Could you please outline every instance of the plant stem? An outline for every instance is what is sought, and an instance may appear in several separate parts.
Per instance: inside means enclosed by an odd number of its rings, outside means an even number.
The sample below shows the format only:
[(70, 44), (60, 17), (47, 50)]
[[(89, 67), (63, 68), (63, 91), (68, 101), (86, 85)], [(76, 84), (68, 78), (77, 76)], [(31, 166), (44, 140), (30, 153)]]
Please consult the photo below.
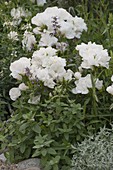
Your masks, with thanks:
[(92, 88), (92, 93), (93, 101), (92, 99), (93, 112), (96, 118), (97, 114), (97, 100), (96, 93), (95, 82), (93, 74), (91, 72), (91, 76)]

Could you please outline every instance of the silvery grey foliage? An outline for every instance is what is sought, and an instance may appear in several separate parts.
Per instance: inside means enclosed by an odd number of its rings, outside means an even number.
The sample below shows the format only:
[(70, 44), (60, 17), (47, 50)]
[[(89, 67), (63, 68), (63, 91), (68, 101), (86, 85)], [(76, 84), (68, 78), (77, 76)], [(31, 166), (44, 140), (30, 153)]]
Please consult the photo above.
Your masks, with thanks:
[(103, 127), (105, 128), (100, 129), (100, 133), (99, 131), (98, 134), (88, 137), (88, 139), (85, 139), (82, 143), (78, 144), (74, 147), (75, 151), (74, 155), (72, 159), (72, 170), (113, 170), (113, 129), (113, 125), (111, 125), (112, 128), (110, 129)]

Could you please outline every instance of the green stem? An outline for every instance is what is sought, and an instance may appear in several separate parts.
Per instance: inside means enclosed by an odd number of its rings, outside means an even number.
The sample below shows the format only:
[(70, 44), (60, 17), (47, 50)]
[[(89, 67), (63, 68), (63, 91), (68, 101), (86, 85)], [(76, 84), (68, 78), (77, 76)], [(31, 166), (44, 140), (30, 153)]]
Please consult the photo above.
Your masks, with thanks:
[(96, 91), (94, 78), (92, 73), (91, 74), (92, 89), (92, 95), (93, 101), (92, 99), (93, 112), (96, 117), (97, 115), (97, 102)]

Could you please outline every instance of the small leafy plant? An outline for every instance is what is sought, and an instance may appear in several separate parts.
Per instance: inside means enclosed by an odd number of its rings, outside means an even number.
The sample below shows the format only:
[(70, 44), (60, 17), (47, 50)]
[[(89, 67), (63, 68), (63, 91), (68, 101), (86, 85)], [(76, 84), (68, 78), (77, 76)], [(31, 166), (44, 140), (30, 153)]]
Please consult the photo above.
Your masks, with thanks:
[(72, 161), (72, 170), (96, 170), (94, 169), (102, 170), (106, 170), (113, 169), (113, 125), (111, 125), (111, 128), (105, 128), (105, 127), (100, 129), (100, 131), (96, 134), (88, 137), (83, 141), (82, 142), (75, 145), (75, 148), (73, 148), (75, 152)]
[(81, 141), (87, 133), (84, 125), (83, 118), (82, 108), (81, 108), (80, 104), (75, 104), (75, 100), (69, 100), (68, 95), (65, 94), (65, 88), (60, 86), (53, 91), (54, 95), (44, 102), (42, 102), (38, 105), (27, 104), (24, 98), (15, 102), (14, 107), (16, 108), (15, 112), (9, 120), (4, 125), (4, 135), (5, 135), (3, 139), (4, 143), (2, 144), (2, 148), (8, 148), (8, 153), (7, 151), (6, 156), (10, 162), (13, 162), (29, 158), (30, 157), (39, 157), (41, 160), (41, 164), (43, 168), (47, 170), (52, 169), (56, 170), (57, 169), (70, 169), (71, 160), (72, 154), (72, 145), (77, 141)]

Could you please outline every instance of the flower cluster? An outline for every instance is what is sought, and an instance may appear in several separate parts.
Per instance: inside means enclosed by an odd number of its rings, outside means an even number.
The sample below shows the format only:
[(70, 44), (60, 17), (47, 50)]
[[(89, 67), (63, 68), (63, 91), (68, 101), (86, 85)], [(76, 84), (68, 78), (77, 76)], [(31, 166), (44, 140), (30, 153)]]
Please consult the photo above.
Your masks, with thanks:
[[(51, 47), (46, 47), (48, 48), (40, 48), (40, 50), (35, 51), (33, 54), (32, 58), (30, 59), (23, 57), (18, 60), (17, 60), (12, 63), (11, 62), (10, 68), (11, 74), (15, 79), (23, 81), (22, 80), (22, 76), (24, 76), (26, 75), (30, 81), (37, 80), (39, 80), (43, 82), (45, 84), (43, 85), (53, 89), (57, 82), (62, 81), (63, 81), (64, 78), (66, 81), (70, 81), (72, 78), (73, 73), (70, 69), (66, 70), (65, 68), (66, 64), (66, 60), (62, 58), (57, 56), (56, 51), (57, 53), (57, 50)], [(20, 97), (20, 93), (19, 89), (17, 94), (18, 94), (16, 98)], [(12, 89), (11, 88), (10, 95), (11, 97), (12, 91)]]
[(22, 17), (26, 17), (31, 16), (31, 12), (27, 11), (26, 11), (21, 7), (17, 7), (19, 8), (13, 8), (11, 11), (11, 15), (13, 19), (12, 24), (14, 26), (16, 26), (20, 24), (22, 20)]
[[(34, 52), (31, 58), (22, 57), (22, 58), (11, 63), (10, 67), (11, 75), (16, 79), (22, 82), (23, 76), (27, 76), (29, 81), (32, 81), (37, 80), (43, 82), (44, 86), (46, 86), (53, 89), (57, 83), (63, 81), (63, 80), (68, 81), (72, 80), (72, 78), (73, 72), (69, 69), (67, 70), (65, 69), (66, 65), (66, 59), (62, 58), (57, 55), (57, 49), (63, 51), (68, 47), (68, 43), (66, 42), (62, 42), (62, 40), (58, 41), (62, 37), (68, 38), (66, 39), (80, 38), (81, 34), (83, 30), (87, 31), (87, 27), (83, 19), (79, 17), (76, 16), (74, 17), (70, 14), (64, 9), (56, 7), (49, 7), (43, 12), (38, 14), (32, 18), (31, 22), (37, 26), (38, 27), (34, 28), (33, 32), (37, 34), (40, 34), (40, 39), (38, 43), (38, 47), (40, 47), (40, 49), (35, 51)], [(33, 47), (37, 42), (35, 37), (31, 31), (28, 31), (30, 26), (32, 29), (31, 25), (28, 25), (28, 30), (26, 27), (23, 37), (22, 44), (22, 48), (26, 50), (26, 51), (30, 51), (34, 48)], [(20, 7), (16, 8), (11, 9), (11, 15), (14, 21), (18, 22), (17, 26), (21, 21), (21, 18), (30, 15), (29, 11), (28, 13)], [(14, 88), (10, 90), (10, 96), (12, 100), (16, 100), (21, 94), (21, 90), (18, 86), (18, 88)], [(13, 39), (17, 40), (17, 33), (12, 36)], [(13, 98), (12, 92), (16, 93), (16, 97), (15, 98), (15, 94)], [(44, 4), (47, 1), (43, 1)], [(56, 47), (56, 49), (51, 47)], [(38, 3), (40, 3), (39, 0)]]
[[(82, 62), (80, 66), (79, 65), (79, 69), (82, 73), (83, 71), (83, 69), (90, 69), (94, 71), (95, 73), (95, 67), (102, 67), (109, 68), (109, 62), (110, 58), (106, 49), (103, 49), (103, 47), (104, 46), (89, 42), (87, 43), (89, 44), (82, 43), (81, 45), (77, 45), (76, 48), (79, 52), (80, 57), (82, 58)], [(77, 80), (75, 82), (76, 87), (72, 89), (72, 93), (76, 94), (81, 93), (81, 94), (85, 94), (89, 93), (89, 89), (93, 88), (94, 85), (98, 90), (102, 89), (103, 84), (103, 80), (99, 80), (97, 77), (93, 76), (93, 81), (90, 74), (88, 74), (84, 77), (81, 77), (81, 73), (80, 72), (76, 72), (74, 75)]]
[[(87, 27), (83, 19), (76, 16), (74, 17), (70, 14), (64, 9), (56, 7), (49, 7), (43, 12), (38, 14), (31, 19), (31, 22), (37, 26), (33, 31), (36, 34), (40, 34), (40, 39), (38, 43), (39, 50), (35, 50), (31, 58), (22, 57), (18, 60), (14, 61), (10, 66), (11, 75), (16, 79), (22, 81), (23, 76), (27, 76), (30, 82), (36, 80), (43, 82), (44, 86), (53, 89), (57, 84), (57, 82), (61, 82), (64, 78), (67, 82), (72, 80), (73, 73), (70, 69), (66, 70), (66, 59), (62, 58), (57, 55), (57, 49), (64, 51), (67, 46), (68, 48), (68, 43), (60, 40), (61, 37), (64, 37), (68, 39), (72, 39), (75, 37), (79, 39), (83, 30), (87, 31)], [(79, 71), (85, 69), (89, 69), (94, 70), (95, 67), (102, 67), (109, 68), (109, 62), (110, 58), (106, 49), (104, 49), (102, 45), (98, 45), (94, 43), (88, 42), (88, 44), (82, 43), (76, 46), (76, 50), (78, 51), (82, 61), (81, 65), (78, 67)], [(85, 94), (89, 93), (89, 89), (93, 88), (94, 85), (98, 90), (102, 89), (103, 81), (96, 77), (94, 79), (92, 83), (91, 73), (84, 76), (82, 76), (80, 72), (75, 72), (74, 77), (76, 87), (72, 89), (72, 93), (76, 94), (80, 93)], [(23, 36), (22, 44), (22, 48), (28, 51), (32, 51), (33, 47), (37, 42), (35, 37), (32, 32), (31, 32), (26, 29)], [(18, 9), (12, 9), (11, 14), (14, 19), (18, 19), (27, 14), (21, 9), (23, 8), (18, 8)], [(9, 34), (11, 39), (11, 35), (13, 39), (17, 40), (17, 35), (14, 31), (14, 36), (11, 34)], [(21, 91), (18, 87), (18, 94), (16, 98), (20, 97)], [(107, 91), (112, 88), (108, 87)], [(14, 15), (17, 10), (17, 13), (14, 17)], [(11, 97), (11, 91), (10, 94)]]
[(43, 12), (38, 14), (32, 18), (32, 24), (33, 24), (37, 26), (33, 31), (37, 34), (41, 34), (43, 36), (52, 35), (52, 37), (50, 36), (49, 38), (53, 38), (57, 41), (55, 38), (56, 37), (64, 36), (65, 37), (68, 39), (73, 39), (74, 37), (79, 38), (80, 38), (81, 34), (84, 30), (87, 31), (87, 27), (83, 19), (79, 17), (76, 16), (74, 17), (70, 14), (64, 9), (56, 7), (49, 7)]
[(27, 51), (31, 51), (34, 45), (35, 43), (36, 45), (36, 41), (35, 37), (32, 32), (28, 32), (27, 29), (24, 33), (23, 39), (22, 42), (23, 49), (26, 49)]
[[(79, 77), (79, 79), (75, 81), (75, 83), (76, 87), (72, 89), (72, 92), (75, 94), (81, 93), (82, 94), (86, 94), (90, 91), (88, 90), (93, 87), (93, 85), (91, 79), (91, 75), (90, 74), (86, 74), (88, 75), (84, 77)], [(103, 85), (103, 81), (98, 79), (98, 77), (95, 81), (95, 86), (99, 91), (101, 89)]]
[(14, 31), (10, 31), (9, 35), (8, 33), (8, 38), (14, 41), (18, 41), (19, 40), (18, 37), (18, 33)]
[(77, 45), (76, 47), (77, 48), (75, 49), (79, 51), (79, 55), (83, 58), (82, 59), (81, 67), (87, 69), (93, 69), (93, 66), (99, 67), (100, 66), (107, 68), (109, 67), (109, 62), (110, 58), (106, 49), (104, 50), (102, 45), (98, 45), (94, 43), (88, 42), (88, 44), (82, 43), (81, 45)]

